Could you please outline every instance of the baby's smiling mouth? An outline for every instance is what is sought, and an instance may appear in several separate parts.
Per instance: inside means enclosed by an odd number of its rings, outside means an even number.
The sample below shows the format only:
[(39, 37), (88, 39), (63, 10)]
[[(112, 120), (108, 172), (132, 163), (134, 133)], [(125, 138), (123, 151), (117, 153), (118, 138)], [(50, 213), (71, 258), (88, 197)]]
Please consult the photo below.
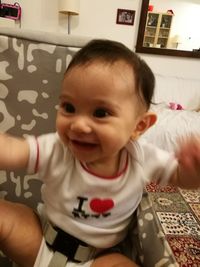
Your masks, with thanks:
[(72, 147), (73, 145), (75, 148), (84, 149), (92, 149), (96, 147), (97, 145), (97, 143), (88, 142), (84, 141), (76, 140), (71, 140)]

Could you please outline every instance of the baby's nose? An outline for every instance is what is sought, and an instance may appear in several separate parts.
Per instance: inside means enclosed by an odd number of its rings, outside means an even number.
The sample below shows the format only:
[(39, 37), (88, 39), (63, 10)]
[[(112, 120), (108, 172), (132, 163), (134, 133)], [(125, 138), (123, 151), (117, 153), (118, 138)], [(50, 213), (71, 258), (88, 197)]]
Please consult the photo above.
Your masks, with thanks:
[(89, 119), (88, 119), (84, 117), (78, 116), (75, 118), (74, 119), (71, 124), (71, 130), (75, 132), (82, 133), (90, 133), (92, 130), (90, 124)]

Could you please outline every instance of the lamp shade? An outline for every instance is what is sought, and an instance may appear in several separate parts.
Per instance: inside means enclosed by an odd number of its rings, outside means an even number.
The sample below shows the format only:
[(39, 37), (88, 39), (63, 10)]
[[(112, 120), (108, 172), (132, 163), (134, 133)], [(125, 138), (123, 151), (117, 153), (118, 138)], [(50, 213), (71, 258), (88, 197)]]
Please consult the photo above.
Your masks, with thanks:
[(178, 43), (179, 44), (183, 42), (182, 37), (183, 36), (181, 36), (177, 34), (176, 34), (173, 39), (174, 39), (174, 43)]
[(79, 14), (79, 9), (80, 3), (79, 1), (81, 0), (59, 0), (59, 12), (64, 14), (77, 15)]

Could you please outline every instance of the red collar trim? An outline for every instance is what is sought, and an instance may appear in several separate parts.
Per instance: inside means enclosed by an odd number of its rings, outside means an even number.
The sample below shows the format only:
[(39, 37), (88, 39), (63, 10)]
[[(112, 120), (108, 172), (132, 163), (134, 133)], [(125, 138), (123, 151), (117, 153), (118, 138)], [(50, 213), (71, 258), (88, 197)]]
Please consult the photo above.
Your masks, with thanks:
[(111, 176), (105, 176), (99, 175), (92, 171), (87, 168), (87, 166), (86, 166), (81, 162), (80, 162), (82, 167), (83, 167), (84, 170), (88, 172), (88, 173), (93, 175), (99, 178), (111, 180), (111, 179), (115, 179), (119, 177), (124, 173), (126, 172), (128, 165), (128, 154), (127, 152), (126, 159), (124, 166), (121, 171), (116, 174), (117, 175)]

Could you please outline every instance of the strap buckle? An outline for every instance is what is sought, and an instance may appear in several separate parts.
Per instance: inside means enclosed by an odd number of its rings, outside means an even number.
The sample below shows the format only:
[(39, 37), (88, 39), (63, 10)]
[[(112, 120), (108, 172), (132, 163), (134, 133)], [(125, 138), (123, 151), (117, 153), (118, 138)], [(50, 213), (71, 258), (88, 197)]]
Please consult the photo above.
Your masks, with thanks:
[(57, 227), (52, 226), (48, 221), (44, 229), (44, 235), (47, 245), (55, 251), (57, 251), (65, 255), (69, 260), (77, 262), (83, 262), (87, 261), (91, 259), (95, 256), (97, 249), (74, 237), (68, 234), (62, 230)]

